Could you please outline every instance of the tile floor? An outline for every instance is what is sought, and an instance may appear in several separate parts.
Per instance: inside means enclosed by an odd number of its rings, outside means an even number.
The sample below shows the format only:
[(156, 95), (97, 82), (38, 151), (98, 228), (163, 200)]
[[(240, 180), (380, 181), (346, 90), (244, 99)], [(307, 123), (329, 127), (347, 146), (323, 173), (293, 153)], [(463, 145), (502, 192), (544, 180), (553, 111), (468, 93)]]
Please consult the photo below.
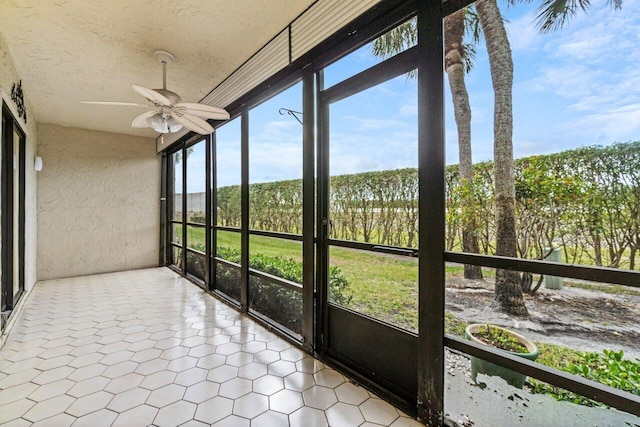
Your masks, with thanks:
[(208, 295), (165, 267), (117, 273), (40, 282), (35, 287), (0, 353), (0, 425), (9, 426), (206, 426), (417, 426), (421, 425), (385, 402), (236, 311)]

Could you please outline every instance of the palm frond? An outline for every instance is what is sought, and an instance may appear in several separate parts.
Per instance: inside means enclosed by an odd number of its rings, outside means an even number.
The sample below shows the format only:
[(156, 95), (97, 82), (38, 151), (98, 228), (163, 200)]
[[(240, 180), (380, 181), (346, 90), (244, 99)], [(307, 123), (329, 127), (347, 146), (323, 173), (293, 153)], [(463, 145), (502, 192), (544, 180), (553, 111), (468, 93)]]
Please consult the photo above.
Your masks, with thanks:
[[(591, 5), (591, 0), (543, 0), (537, 10), (536, 22), (536, 26), (543, 33), (547, 33), (561, 29), (566, 23), (580, 11), (586, 11)], [(616, 11), (622, 9), (622, 0), (607, 0), (607, 4)], [(536, 0), (525, 0), (529, 2)]]
[(376, 56), (384, 58), (388, 58), (417, 44), (417, 34), (416, 19), (413, 18), (391, 30), (374, 40), (372, 47), (372, 53)]
[(468, 6), (465, 9), (465, 22), (466, 34), (470, 36), (473, 43), (478, 43), (481, 39), (483, 35), (482, 31), (477, 14), (474, 7)]
[(622, 7), (622, 0), (608, 0), (608, 4), (615, 10), (620, 10)]
[(576, 15), (580, 11), (584, 11), (590, 7), (590, 0), (544, 0), (537, 10), (536, 25), (542, 33), (546, 33), (558, 30), (564, 26), (568, 20)]
[(476, 48), (475, 44), (464, 43), (462, 46), (463, 53), (462, 58), (464, 65), (465, 72), (468, 73), (472, 70), (475, 61), (476, 55)]

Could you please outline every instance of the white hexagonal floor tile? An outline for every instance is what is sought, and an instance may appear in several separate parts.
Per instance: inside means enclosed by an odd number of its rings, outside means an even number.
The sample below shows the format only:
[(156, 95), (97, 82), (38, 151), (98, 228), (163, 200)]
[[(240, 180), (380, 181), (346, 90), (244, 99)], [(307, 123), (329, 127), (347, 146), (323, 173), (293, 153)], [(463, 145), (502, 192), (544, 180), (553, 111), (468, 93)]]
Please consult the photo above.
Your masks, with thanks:
[(220, 385), (217, 383), (209, 381), (203, 381), (188, 387), (183, 398), (185, 400), (198, 404), (217, 396), (220, 388)]
[(399, 417), (398, 411), (390, 404), (378, 398), (370, 398), (359, 406), (360, 409), (366, 421), (384, 425), (389, 425)]
[(118, 415), (111, 427), (120, 427), (143, 426), (147, 426), (152, 424), (159, 410), (160, 409), (147, 405), (140, 405), (123, 412)]
[(222, 383), (227, 381), (233, 378), (236, 378), (238, 373), (238, 369), (239, 368), (227, 365), (222, 365), (222, 366), (212, 369), (209, 373), (207, 377), (208, 380), (217, 382)]
[[(327, 426), (373, 425), (418, 426), (417, 422), (361, 388), (347, 381), (345, 377), (240, 313), (205, 294), (196, 286), (165, 269), (146, 270), (68, 279), (35, 288), (22, 325), (17, 324), (4, 348), (0, 362), (0, 422), (9, 425), (68, 425), (75, 421), (74, 426), (182, 425), (186, 427), (219, 426)], [(87, 306), (81, 290), (87, 284), (91, 290), (91, 304)], [(64, 310), (58, 308), (58, 300), (65, 302)]]
[(252, 388), (252, 381), (240, 378), (234, 378), (222, 384), (219, 391), (219, 395), (233, 399), (236, 399), (242, 396), (251, 392)]
[(339, 402), (325, 411), (329, 425), (334, 426), (355, 427), (360, 425), (365, 421), (362, 414), (357, 406)]
[(160, 409), (155, 418), (153, 424), (159, 427), (174, 427), (193, 419), (197, 406), (193, 403), (181, 400)]
[(289, 389), (302, 392), (316, 385), (313, 376), (310, 374), (299, 372), (295, 372), (285, 377), (284, 378), (284, 383), (286, 388)]
[(268, 411), (263, 413), (257, 417), (251, 420), (251, 427), (266, 427), (285, 426), (289, 425), (288, 415), (283, 414), (278, 412), (272, 411)]
[(269, 401), (266, 396), (256, 393), (249, 393), (235, 400), (233, 409), (233, 413), (244, 418), (252, 419), (269, 409)]
[(308, 407), (303, 407), (298, 410), (289, 416), (290, 424), (291, 427), (328, 427), (328, 423), (326, 417), (325, 412), (320, 410)]
[(232, 414), (234, 400), (218, 396), (199, 404), (193, 418), (204, 423), (212, 424), (223, 419)]
[(253, 381), (253, 391), (262, 394), (266, 395), (270, 395), (284, 388), (284, 382), (282, 378), (275, 376), (267, 375)]
[(118, 413), (121, 413), (145, 403), (151, 393), (149, 390), (141, 388), (133, 388), (116, 395), (109, 403), (106, 408)]
[(269, 396), (269, 409), (286, 414), (291, 414), (303, 406), (304, 406), (304, 401), (300, 392), (289, 390), (281, 390)]
[(98, 392), (79, 398), (68, 407), (65, 412), (76, 417), (81, 417), (106, 407), (109, 402), (113, 399), (114, 395), (103, 391), (98, 391)]
[(167, 371), (161, 371), (145, 377), (144, 378), (140, 385), (142, 387), (150, 390), (154, 390), (165, 386), (173, 382), (177, 375), (175, 372)]
[(208, 371), (204, 369), (195, 367), (195, 368), (188, 369), (179, 373), (175, 379), (175, 383), (181, 385), (186, 386), (190, 386), (198, 383), (205, 380), (208, 374)]
[(157, 389), (152, 392), (148, 398), (146, 402), (149, 405), (159, 408), (161, 408), (182, 399), (186, 390), (185, 387), (174, 384), (170, 384), (163, 387)]
[(281, 376), (284, 377), (293, 373), (296, 372), (295, 364), (293, 362), (281, 360), (272, 363), (268, 365), (268, 373), (271, 375)]
[(365, 401), (370, 397), (368, 392), (364, 389), (353, 384), (348, 382), (346, 382), (335, 388), (335, 392), (337, 396), (339, 401), (342, 402), (354, 405), (359, 405)]
[(305, 405), (316, 409), (325, 410), (337, 402), (337, 398), (333, 389), (328, 388), (320, 386), (315, 386), (307, 390), (302, 393)]

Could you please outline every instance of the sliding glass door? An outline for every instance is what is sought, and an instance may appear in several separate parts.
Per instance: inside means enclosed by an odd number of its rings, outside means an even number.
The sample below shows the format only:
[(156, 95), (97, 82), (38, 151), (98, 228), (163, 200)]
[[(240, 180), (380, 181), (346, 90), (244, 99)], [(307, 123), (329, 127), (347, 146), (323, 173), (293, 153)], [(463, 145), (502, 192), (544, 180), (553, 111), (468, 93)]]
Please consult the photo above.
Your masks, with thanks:
[(3, 104), (2, 115), (1, 184), (1, 230), (2, 242), (1, 269), (0, 267), (2, 288), (1, 297), (1, 304), (2, 312), (11, 311), (24, 291), (24, 243), (25, 160), (25, 135), (7, 107)]

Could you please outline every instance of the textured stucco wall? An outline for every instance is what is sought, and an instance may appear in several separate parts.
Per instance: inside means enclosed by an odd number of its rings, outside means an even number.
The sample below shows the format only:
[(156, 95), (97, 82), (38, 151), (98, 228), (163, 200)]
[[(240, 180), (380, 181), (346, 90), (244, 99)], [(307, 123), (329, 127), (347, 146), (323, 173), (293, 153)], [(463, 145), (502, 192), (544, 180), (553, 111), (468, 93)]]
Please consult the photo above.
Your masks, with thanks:
[(159, 212), (161, 159), (155, 152), (155, 139), (66, 127), (50, 124), (38, 124), (39, 142), (38, 153), (43, 159), (44, 166), (38, 178), (38, 280), (158, 266)]
[(27, 113), (27, 124), (22, 118), (18, 118), (18, 114), (15, 103), (11, 98), (12, 85), (20, 81), (20, 75), (14, 65), (12, 58), (1, 33), (0, 34), (0, 93), (3, 100), (18, 120), (26, 136), (25, 203), (25, 289), (30, 290), (37, 280), (36, 271), (36, 256), (37, 222), (36, 208), (37, 204), (37, 174), (33, 168), (34, 160), (37, 144), (37, 126), (30, 103), (30, 87), (22, 85)]

